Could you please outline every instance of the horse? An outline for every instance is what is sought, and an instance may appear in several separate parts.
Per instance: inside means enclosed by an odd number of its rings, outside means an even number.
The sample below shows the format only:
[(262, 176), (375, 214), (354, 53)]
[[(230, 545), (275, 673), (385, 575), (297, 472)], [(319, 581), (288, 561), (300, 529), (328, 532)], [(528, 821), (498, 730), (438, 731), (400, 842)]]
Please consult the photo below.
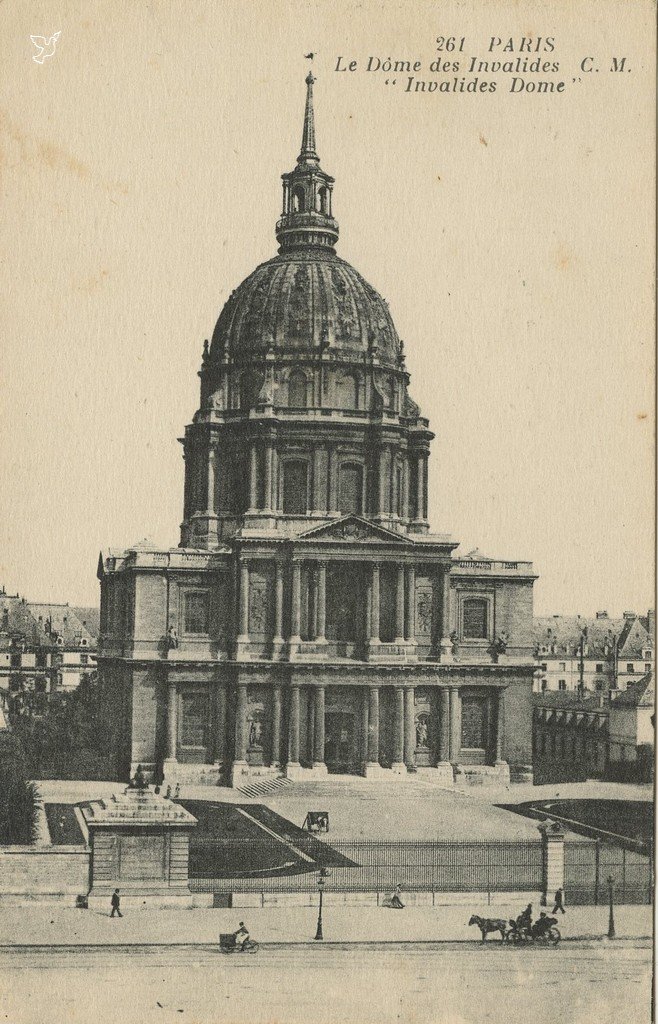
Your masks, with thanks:
[(473, 915), (469, 921), (469, 926), (476, 924), (481, 932), (482, 942), (485, 942), (486, 936), (490, 933), (494, 933), (499, 932), (501, 936), (501, 941), (503, 941), (509, 926), (507, 921), (502, 919), (493, 919), (483, 918), (477, 915)]

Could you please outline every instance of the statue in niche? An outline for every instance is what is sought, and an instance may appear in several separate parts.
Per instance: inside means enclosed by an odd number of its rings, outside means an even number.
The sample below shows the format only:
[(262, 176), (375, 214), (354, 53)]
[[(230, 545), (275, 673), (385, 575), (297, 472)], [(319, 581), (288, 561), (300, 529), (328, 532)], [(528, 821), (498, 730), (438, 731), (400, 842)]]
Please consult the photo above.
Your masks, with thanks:
[(258, 720), (253, 720), (250, 725), (249, 738), (249, 747), (262, 747), (263, 727), (262, 721)]
[(428, 717), (427, 713), (420, 713), (416, 720), (416, 748), (426, 748), (429, 746), (428, 721)]

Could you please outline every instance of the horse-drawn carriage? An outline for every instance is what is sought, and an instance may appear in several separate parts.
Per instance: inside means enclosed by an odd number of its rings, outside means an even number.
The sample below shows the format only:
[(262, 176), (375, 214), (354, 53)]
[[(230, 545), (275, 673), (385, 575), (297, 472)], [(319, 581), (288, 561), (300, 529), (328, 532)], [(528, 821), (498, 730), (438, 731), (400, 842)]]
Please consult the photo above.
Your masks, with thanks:
[(509, 942), (515, 945), (519, 945), (523, 943), (536, 943), (544, 945), (557, 945), (561, 938), (561, 934), (557, 927), (557, 919), (544, 914), (533, 923), (529, 923), (522, 915), (515, 920), (496, 919), (484, 918), (478, 915), (474, 915), (470, 918), (469, 925), (477, 925), (481, 932), (482, 942), (486, 941), (487, 934), (499, 934), (502, 941)]

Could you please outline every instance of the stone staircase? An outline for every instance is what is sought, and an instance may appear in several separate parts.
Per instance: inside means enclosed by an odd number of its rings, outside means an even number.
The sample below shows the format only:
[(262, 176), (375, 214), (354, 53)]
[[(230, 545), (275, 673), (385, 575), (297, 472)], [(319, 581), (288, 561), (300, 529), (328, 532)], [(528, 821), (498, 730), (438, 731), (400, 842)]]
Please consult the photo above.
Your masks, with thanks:
[(261, 781), (255, 781), (236, 787), (237, 791), (250, 798), (253, 798), (271, 795), (292, 784), (291, 780), (282, 776), (264, 779)]

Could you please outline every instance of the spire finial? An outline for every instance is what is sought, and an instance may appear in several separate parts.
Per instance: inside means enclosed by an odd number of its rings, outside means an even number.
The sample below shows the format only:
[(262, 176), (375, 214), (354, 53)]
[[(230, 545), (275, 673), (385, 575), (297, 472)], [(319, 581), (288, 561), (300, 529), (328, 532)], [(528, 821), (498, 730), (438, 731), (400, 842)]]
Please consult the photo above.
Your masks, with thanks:
[(310, 71), (305, 80), (307, 90), (301, 150), (298, 159), (300, 163), (310, 160), (317, 161), (319, 158), (315, 149), (315, 131), (313, 101), (313, 85), (316, 80), (312, 72)]

